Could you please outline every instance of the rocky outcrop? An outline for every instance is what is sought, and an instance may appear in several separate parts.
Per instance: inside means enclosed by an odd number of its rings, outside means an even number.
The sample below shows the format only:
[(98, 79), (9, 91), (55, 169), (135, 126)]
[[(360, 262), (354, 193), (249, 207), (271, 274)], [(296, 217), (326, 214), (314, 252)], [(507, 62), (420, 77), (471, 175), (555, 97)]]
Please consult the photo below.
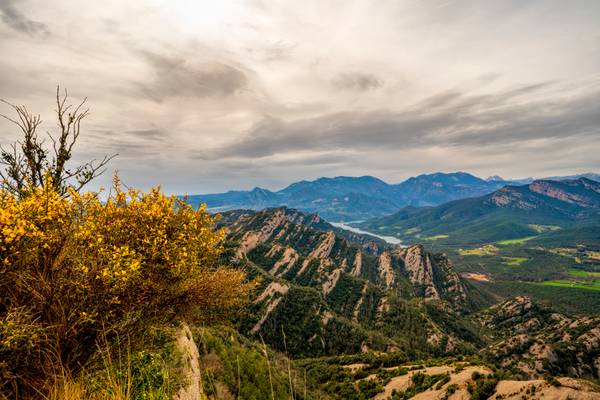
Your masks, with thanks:
[(362, 253), (361, 251), (357, 251), (355, 257), (352, 270), (351, 273), (353, 276), (360, 276), (362, 267)]
[(389, 252), (385, 252), (379, 257), (378, 264), (378, 274), (380, 279), (382, 283), (386, 288), (390, 288), (393, 285), (395, 277), (394, 272), (392, 268), (392, 261), (391, 256)]
[(336, 239), (334, 232), (330, 231), (322, 235), (324, 236), (322, 240), (318, 245), (309, 255), (310, 258), (315, 258), (320, 259), (329, 257), (330, 254)]
[(589, 208), (595, 208), (600, 207), (600, 202), (598, 196), (591, 196), (587, 193), (570, 190), (574, 187), (582, 187), (592, 192), (600, 193), (600, 183), (588, 179), (582, 178), (580, 179), (563, 181), (557, 184), (557, 182), (541, 180), (535, 181), (529, 185), (529, 189), (533, 192), (541, 194), (545, 196), (582, 207)]
[(466, 293), (461, 278), (454, 270), (448, 258), (442, 255), (434, 256), (427, 252), (422, 245), (414, 245), (409, 247), (397, 249), (395, 252), (402, 260), (404, 264), (404, 268), (407, 273), (410, 280), (414, 285), (423, 289), (423, 296), (427, 299), (437, 299), (444, 298), (458, 304), (462, 304), (466, 299)]
[(325, 278), (324, 282), (322, 286), (322, 292), (324, 296), (327, 296), (335, 287), (342, 273), (342, 269), (336, 269), (331, 272), (327, 274), (325, 274)]
[(363, 303), (366, 292), (368, 287), (368, 283), (366, 282), (365, 282), (361, 291), (361, 295), (355, 307), (353, 312), (353, 316), (352, 316), (354, 321), (358, 321), (358, 317), (359, 317), (361, 307)]
[(270, 238), (273, 233), (281, 224), (285, 219), (285, 215), (283, 211), (277, 210), (260, 228), (258, 231), (249, 231), (245, 233), (237, 250), (236, 255), (239, 259), (244, 256), (250, 251), (257, 247), (256, 246), (265, 242)]
[(398, 250), (398, 253), (404, 261), (404, 266), (409, 276), (410, 281), (414, 284), (423, 286), (425, 290), (424, 296), (429, 299), (439, 299), (439, 294), (433, 280), (433, 269), (431, 260), (429, 256), (425, 251), (422, 245), (416, 245)]
[(481, 320), (482, 324), (492, 331), (507, 330), (516, 334), (536, 331), (546, 324), (547, 311), (543, 310), (533, 302), (531, 298), (524, 296), (517, 296), (492, 307), (487, 312), (482, 315)]
[[(268, 272), (274, 275), (285, 275), (295, 264), (298, 261), (299, 257), (298, 253), (291, 247), (286, 247), (281, 258), (277, 261)], [(281, 270), (280, 272), (281, 267), (285, 267)]]
[(201, 380), (201, 375), (199, 361), (199, 352), (188, 324), (184, 324), (178, 329), (176, 337), (176, 345), (178, 350), (182, 357), (181, 373), (185, 384), (178, 391), (174, 397), (174, 400), (193, 400), (200, 399), (203, 394), (200, 384)]
[(600, 317), (569, 318), (537, 304), (526, 296), (517, 296), (488, 309), (480, 315), (479, 322), (489, 330), (491, 339), (504, 338), (490, 345), (485, 352), (493, 361), (506, 368), (513, 368), (521, 371), (522, 375), (530, 378), (542, 376), (549, 373), (557, 373), (578, 377), (600, 377), (600, 363), (596, 362), (600, 354)]
[(255, 303), (266, 301), (266, 305), (258, 322), (254, 325), (250, 331), (253, 334), (258, 333), (262, 327), (262, 326), (274, 309), (278, 306), (282, 299), (282, 297), (288, 293), (289, 289), (288, 285), (275, 282), (271, 282), (259, 296), (255, 299)]

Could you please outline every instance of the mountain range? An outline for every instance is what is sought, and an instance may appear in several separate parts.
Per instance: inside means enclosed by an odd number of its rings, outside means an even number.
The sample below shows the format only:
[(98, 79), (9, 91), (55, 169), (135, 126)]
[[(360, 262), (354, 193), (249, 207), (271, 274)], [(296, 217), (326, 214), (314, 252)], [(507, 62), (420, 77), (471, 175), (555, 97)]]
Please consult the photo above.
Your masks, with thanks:
[(394, 214), (369, 220), (359, 224), (360, 228), (379, 233), (396, 236), (407, 242), (434, 240), (441, 243), (463, 245), (493, 242), (512, 239), (526, 238), (567, 228), (582, 227), (600, 223), (600, 183), (586, 178), (563, 180), (564, 181), (537, 180), (527, 185), (520, 186), (508, 185), (483, 196), (452, 201), (435, 207), (406, 207)]
[[(310, 357), (360, 352), (369, 349), (380, 351), (401, 351), (413, 354), (440, 351), (444, 353), (453, 349), (473, 346), (462, 339), (468, 332), (468, 328), (441, 326), (435, 319), (448, 313), (459, 315), (472, 309), (475, 296), (466, 298), (471, 288), (453, 269), (448, 259), (442, 255), (430, 253), (420, 245), (403, 248), (372, 242), (366, 237), (347, 238), (340, 235), (336, 228), (324, 221), (316, 214), (307, 214), (283, 207), (266, 210), (224, 213), (220, 224), (226, 228), (229, 246), (229, 263), (245, 268), (249, 275), (259, 279), (260, 283), (254, 296), (253, 305), (241, 320), (242, 331), (254, 336), (260, 335), (269, 344), (284, 351), (282, 337), (285, 333), (287, 350), (303, 357)], [(440, 307), (430, 314), (428, 309), (432, 307)]]
[[(356, 235), (352, 238), (340, 236), (339, 231), (316, 214), (305, 214), (296, 210), (281, 207), (257, 211), (250, 210), (225, 212), (220, 222), (227, 234), (226, 262), (246, 271), (257, 283), (248, 311), (238, 321), (240, 332), (251, 338), (259, 338), (269, 345), (296, 358), (327, 357), (328, 363), (345, 354), (379, 354), (388, 359), (378, 366), (394, 365), (392, 361), (435, 356), (477, 355), (495, 365), (502, 365), (516, 375), (526, 378), (540, 377), (549, 373), (583, 377), (600, 377), (600, 334), (598, 317), (574, 317), (562, 314), (525, 296), (501, 299), (474, 286), (456, 272), (452, 262), (443, 254), (433, 253), (420, 244), (404, 247), (371, 242), (370, 238)], [(339, 377), (324, 378), (340, 384)]]
[[(320, 178), (313, 181), (302, 181), (294, 183), (279, 191), (272, 191), (258, 187), (248, 191), (231, 191), (224, 193), (187, 196), (187, 201), (195, 207), (205, 202), (209, 210), (216, 212), (238, 209), (247, 209), (258, 210), (270, 207), (286, 206), (306, 212), (317, 212), (328, 221), (357, 221), (391, 214), (407, 206), (421, 207), (438, 205), (455, 200), (488, 194), (506, 185), (531, 183), (529, 179), (514, 181), (508, 181), (496, 176), (485, 180), (464, 172), (425, 174), (410, 178), (398, 184), (389, 184), (373, 176)], [(600, 179), (597, 174), (583, 174), (588, 177)]]

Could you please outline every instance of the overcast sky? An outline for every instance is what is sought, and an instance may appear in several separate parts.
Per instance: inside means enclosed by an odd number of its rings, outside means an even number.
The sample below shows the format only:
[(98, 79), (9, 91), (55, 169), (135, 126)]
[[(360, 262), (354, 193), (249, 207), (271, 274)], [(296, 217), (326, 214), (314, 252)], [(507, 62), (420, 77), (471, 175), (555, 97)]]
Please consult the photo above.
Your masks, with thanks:
[[(296, 180), (339, 175), (375, 175), (393, 184), (420, 173), (464, 170), (484, 177), (495, 174), (508, 178), (600, 172), (600, 0), (519, 0), (392, 0), (351, 1), (319, 0), (286, 1), (112, 0), (0, 0), (0, 98), (24, 105), (43, 116), (46, 130), (54, 129), (52, 98), (57, 84), (67, 88), (75, 101), (87, 95), (92, 114), (85, 120), (78, 158), (92, 158), (118, 152), (108, 174), (96, 184), (105, 184), (115, 168), (127, 185), (144, 188), (157, 184), (170, 193), (199, 193), (258, 187), (278, 189)], [(4, 120), (0, 124), (0, 145), (16, 140), (17, 131)]]

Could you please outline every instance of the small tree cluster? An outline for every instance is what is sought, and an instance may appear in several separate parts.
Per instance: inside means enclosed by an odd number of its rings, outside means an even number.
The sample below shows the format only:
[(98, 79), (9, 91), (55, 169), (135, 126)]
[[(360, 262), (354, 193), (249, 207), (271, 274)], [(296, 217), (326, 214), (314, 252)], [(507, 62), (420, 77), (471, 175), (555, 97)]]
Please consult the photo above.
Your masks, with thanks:
[(93, 160), (74, 167), (69, 167), (69, 162), (72, 158), (74, 147), (81, 133), (81, 123), (89, 114), (89, 109), (85, 108), (86, 98), (77, 106), (67, 104), (68, 96), (66, 89), (62, 94), (57, 86), (56, 98), (58, 134), (53, 135), (48, 132), (47, 137), (52, 142), (52, 146), (46, 146), (45, 139), (38, 134), (38, 130), (42, 123), (41, 116), (32, 113), (24, 106), (14, 105), (4, 100), (0, 101), (12, 108), (16, 116), (10, 117), (0, 113), (0, 116), (13, 123), (21, 132), (22, 139), (11, 145), (8, 149), (0, 148), (0, 164), (5, 166), (4, 171), (0, 170), (0, 186), (3, 190), (23, 196), (32, 187), (39, 188), (46, 184), (50, 184), (56, 192), (62, 195), (67, 195), (69, 187), (78, 191), (88, 183), (103, 172), (106, 165), (114, 156), (106, 156), (99, 160)]

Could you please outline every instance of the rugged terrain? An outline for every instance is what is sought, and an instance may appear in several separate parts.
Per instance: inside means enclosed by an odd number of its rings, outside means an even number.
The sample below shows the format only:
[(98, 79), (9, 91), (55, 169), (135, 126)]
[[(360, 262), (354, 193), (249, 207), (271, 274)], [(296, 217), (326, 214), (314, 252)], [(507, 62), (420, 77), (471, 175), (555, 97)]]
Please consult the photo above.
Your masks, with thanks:
[(457, 200), (435, 207), (416, 208), (412, 207), (405, 208), (390, 216), (372, 219), (359, 225), (362, 229), (395, 236), (407, 242), (432, 241), (449, 246), (463, 246), (536, 236), (554, 232), (561, 229), (584, 229), (600, 222), (600, 183), (586, 178), (580, 178), (575, 180), (555, 181), (539, 180), (524, 186), (506, 186), (492, 193), (479, 197)]
[(287, 350), (298, 356), (307, 357), (376, 350), (381, 351), (402, 351), (413, 355), (434, 353), (444, 354), (473, 349), (471, 329), (459, 317), (473, 307), (475, 296), (467, 296), (472, 289), (454, 271), (450, 262), (442, 255), (431, 254), (419, 245), (403, 248), (370, 241), (357, 235), (346, 237), (336, 233), (337, 229), (321, 220), (316, 214), (307, 215), (284, 207), (257, 212), (239, 212), (225, 213), (222, 222), (228, 231), (231, 262), (247, 269), (252, 276), (261, 278), (249, 315), (242, 322), (243, 330), (251, 335), (260, 335), (271, 345), (282, 350), (285, 335)]
[(392, 354), (404, 360), (445, 356), (461, 356), (477, 354), (485, 361), (521, 379), (534, 379), (548, 374), (600, 379), (600, 317), (574, 317), (560, 313), (524, 295), (498, 302), (498, 294), (492, 295), (461, 278), (448, 258), (441, 254), (432, 254), (420, 245), (404, 247), (375, 243), (356, 234), (353, 239), (340, 236), (333, 227), (315, 214), (307, 215), (287, 207), (261, 211), (240, 211), (225, 213), (221, 222), (228, 233), (228, 257), (234, 264), (246, 269), (259, 282), (249, 313), (240, 320), (241, 332), (264, 341), (275, 348), (297, 358), (332, 356), (370, 352)]

